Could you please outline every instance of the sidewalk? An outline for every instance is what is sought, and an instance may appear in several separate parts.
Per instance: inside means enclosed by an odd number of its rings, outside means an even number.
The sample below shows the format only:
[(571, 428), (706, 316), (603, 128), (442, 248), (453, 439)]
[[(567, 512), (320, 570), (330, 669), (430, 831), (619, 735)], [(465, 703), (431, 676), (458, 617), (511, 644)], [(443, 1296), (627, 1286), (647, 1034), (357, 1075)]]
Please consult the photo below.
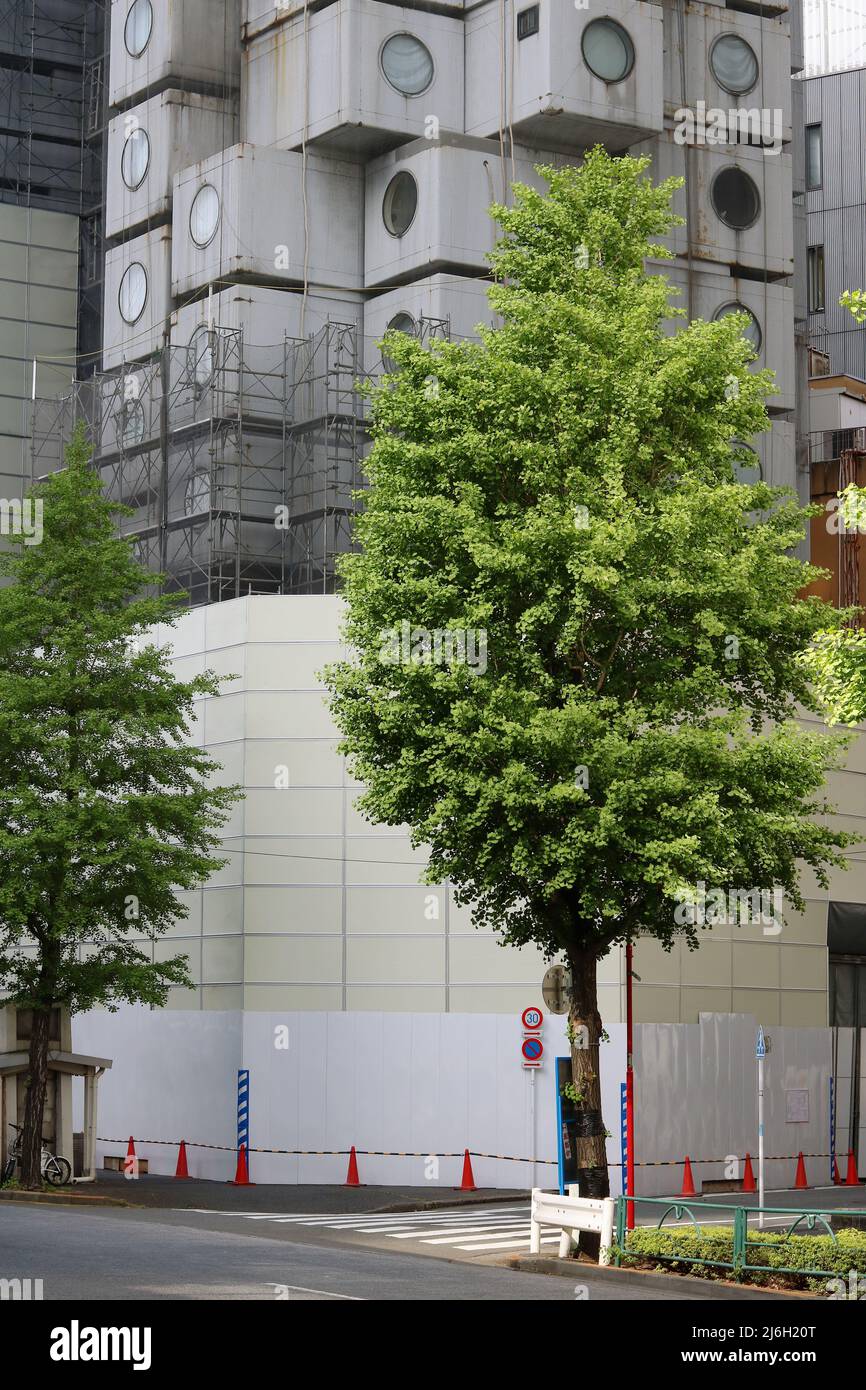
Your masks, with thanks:
[[(228, 1183), (199, 1179), (177, 1179), (162, 1175), (149, 1175), (127, 1180), (123, 1174), (101, 1170), (95, 1183), (73, 1185), (46, 1196), (46, 1201), (99, 1205), (103, 1202), (151, 1208), (174, 1209), (202, 1208), (207, 1210), (319, 1215), (430, 1210), (483, 1203), (511, 1203), (530, 1199), (527, 1191), (484, 1188), (469, 1192), (429, 1186), (419, 1187), (364, 1186), (271, 1184), (236, 1187)], [(0, 1192), (0, 1198), (19, 1201), (33, 1200), (32, 1195), (12, 1191)]]

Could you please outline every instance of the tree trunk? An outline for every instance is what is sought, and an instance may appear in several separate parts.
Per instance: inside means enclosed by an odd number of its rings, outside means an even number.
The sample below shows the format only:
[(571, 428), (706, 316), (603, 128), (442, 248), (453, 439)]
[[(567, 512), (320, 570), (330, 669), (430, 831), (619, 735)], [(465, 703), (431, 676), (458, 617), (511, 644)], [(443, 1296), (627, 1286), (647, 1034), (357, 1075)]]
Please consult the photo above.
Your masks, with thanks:
[[(606, 1155), (606, 1138), (602, 1112), (599, 1055), (602, 1026), (597, 1003), (597, 957), (591, 952), (572, 950), (569, 954), (572, 982), (572, 995), (569, 1016), (572, 1074), (576, 1115), (575, 1153), (579, 1191), (582, 1197), (602, 1198), (609, 1195), (609, 1179)], [(580, 1249), (597, 1258), (600, 1245), (599, 1235), (583, 1232), (580, 1242)]]
[(33, 1009), (29, 1053), (29, 1075), (26, 1099), (20, 1163), (23, 1187), (33, 1190), (42, 1187), (41, 1163), (43, 1120), (48, 1078), (48, 1059), (51, 1015), (49, 1009)]

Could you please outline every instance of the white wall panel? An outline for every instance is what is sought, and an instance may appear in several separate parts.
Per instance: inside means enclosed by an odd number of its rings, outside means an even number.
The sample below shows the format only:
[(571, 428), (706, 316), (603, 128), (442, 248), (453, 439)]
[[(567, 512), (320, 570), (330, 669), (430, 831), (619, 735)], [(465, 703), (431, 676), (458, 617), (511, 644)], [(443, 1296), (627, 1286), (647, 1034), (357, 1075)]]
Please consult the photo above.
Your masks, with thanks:
[[(724, 1178), (724, 1163), (703, 1161), (737, 1155), (741, 1169), (746, 1151), (757, 1165), (757, 1073), (755, 1055), (757, 1019), (747, 1015), (705, 1013), (698, 1024), (638, 1024), (635, 1030), (637, 1192), (641, 1195), (660, 1195), (681, 1191), (684, 1157), (690, 1155), (698, 1191), (702, 1181)], [(793, 1187), (797, 1153), (829, 1154), (829, 1078), (831, 1070), (830, 1029), (788, 1028), (772, 1025), (771, 1046), (765, 1065), (766, 1182), (768, 1188)], [(809, 1123), (790, 1123), (786, 1117), (786, 1090), (803, 1089), (809, 1093)], [(813, 1186), (826, 1182), (829, 1158), (807, 1160), (807, 1173)], [(674, 1167), (651, 1167), (650, 1163), (674, 1160)]]
[[(91, 1013), (75, 1020), (74, 1044), (78, 1050), (114, 1059), (100, 1086), (99, 1134), (123, 1141), (131, 1132), (154, 1173), (173, 1173), (177, 1149), (147, 1144), (146, 1139), (188, 1140), (190, 1174), (220, 1180), (233, 1175), (236, 1126), (236, 1076), (238, 1067), (250, 1068), (251, 1148), (400, 1150), (420, 1153), (420, 1158), (359, 1157), (362, 1182), (454, 1188), (460, 1182), (461, 1158), (440, 1158), (438, 1174), (424, 1172), (427, 1154), (475, 1151), (550, 1160), (556, 1157), (554, 1056), (567, 1054), (563, 1017), (545, 1020), (546, 1062), (538, 1073), (524, 1072), (520, 1063), (520, 1015), (377, 1012), (352, 1013), (282, 1012), (247, 1014), (178, 1011), (169, 1013), (124, 1007), (117, 1014)], [(252, 1176), (256, 1182), (343, 1182), (347, 1164), (346, 1157), (253, 1155)], [(619, 1092), (624, 1073), (624, 1028), (614, 1024), (602, 1049), (602, 1076), (609, 1161), (619, 1161)], [(506, 1162), (477, 1157), (472, 1163), (479, 1186), (556, 1186), (556, 1163)], [(275, 1028), (288, 1026), (289, 1050), (274, 1047)], [(196, 1148), (194, 1142), (226, 1145), (221, 1153)], [(118, 1152), (118, 1144), (99, 1142), (98, 1155)], [(618, 1191), (619, 1168), (611, 1168), (613, 1191)], [(531, 1124), (533, 1086), (535, 1090), (535, 1133)], [(526, 991), (522, 1004), (537, 1002), (534, 993)]]
[[(113, 1068), (104, 1074), (99, 1085), (98, 1135), (123, 1141), (121, 1145), (99, 1141), (97, 1148), (99, 1166), (104, 1154), (125, 1154), (129, 1134), (134, 1135), (139, 1156), (149, 1158), (151, 1172), (174, 1173), (177, 1150), (144, 1144), (142, 1139), (194, 1139), (202, 1143), (234, 1145), (236, 1132), (236, 1071), (242, 1064), (242, 1023), (237, 1012), (168, 1012), (125, 1006), (116, 1014), (98, 1010), (75, 1018), (73, 1025), (74, 1047), (82, 1053), (113, 1058)], [(189, 1169), (192, 1176), (221, 1179), (228, 1177), (228, 1155), (203, 1149), (189, 1149)]]

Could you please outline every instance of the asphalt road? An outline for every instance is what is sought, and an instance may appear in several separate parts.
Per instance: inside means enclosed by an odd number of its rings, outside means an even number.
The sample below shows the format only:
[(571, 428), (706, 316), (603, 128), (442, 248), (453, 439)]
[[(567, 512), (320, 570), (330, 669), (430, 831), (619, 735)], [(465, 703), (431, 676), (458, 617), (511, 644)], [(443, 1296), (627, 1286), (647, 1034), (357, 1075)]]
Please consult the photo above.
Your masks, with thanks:
[(634, 1277), (598, 1273), (589, 1266), (576, 1265), (573, 1278), (528, 1274), (473, 1262), (456, 1262), (332, 1241), (275, 1228), (276, 1235), (226, 1231), (224, 1216), (205, 1223), (185, 1213), (116, 1210), (99, 1212), (9, 1203), (0, 1208), (0, 1278), (42, 1279), (44, 1300), (90, 1301), (340, 1299), (390, 1301), (494, 1301), (713, 1300), (713, 1289), (694, 1291), (672, 1282), (670, 1290), (641, 1286)]

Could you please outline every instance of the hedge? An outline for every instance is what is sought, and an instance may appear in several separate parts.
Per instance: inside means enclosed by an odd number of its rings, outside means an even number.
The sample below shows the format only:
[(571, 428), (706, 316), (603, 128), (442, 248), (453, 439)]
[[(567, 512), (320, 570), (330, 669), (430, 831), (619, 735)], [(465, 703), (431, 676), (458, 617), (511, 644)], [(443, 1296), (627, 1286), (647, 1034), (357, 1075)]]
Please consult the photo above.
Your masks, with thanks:
[[(837, 1232), (835, 1241), (830, 1235), (796, 1235), (749, 1230), (745, 1269), (736, 1272), (713, 1264), (689, 1264), (686, 1260), (721, 1261), (730, 1266), (733, 1254), (733, 1232), (731, 1227), (707, 1227), (699, 1234), (693, 1229), (660, 1230), (656, 1228), (640, 1227), (627, 1234), (626, 1248), (620, 1251), (623, 1265), (647, 1267), (713, 1279), (747, 1279), (749, 1283), (804, 1289), (826, 1293), (828, 1279), (796, 1271), (821, 1270), (847, 1281), (850, 1270), (866, 1276), (866, 1232), (854, 1229), (844, 1229)], [(774, 1272), (747, 1269), (752, 1263), (772, 1266)]]

